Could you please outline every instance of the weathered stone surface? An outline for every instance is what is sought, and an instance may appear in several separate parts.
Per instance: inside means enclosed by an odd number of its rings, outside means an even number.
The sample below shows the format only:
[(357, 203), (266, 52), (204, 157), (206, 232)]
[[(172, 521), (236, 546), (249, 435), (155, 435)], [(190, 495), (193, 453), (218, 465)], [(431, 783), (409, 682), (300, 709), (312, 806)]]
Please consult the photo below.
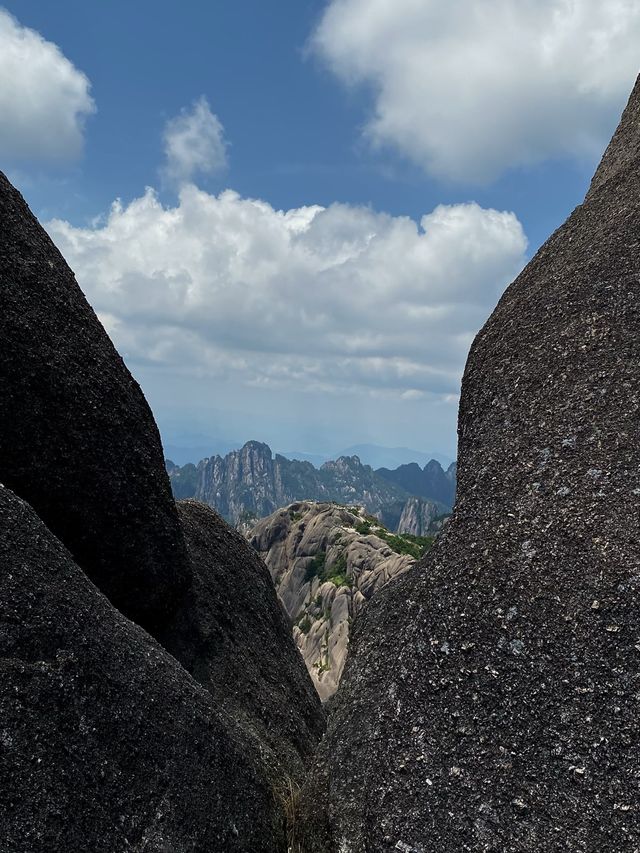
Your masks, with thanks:
[(272, 753), (271, 762), (282, 776), (300, 777), (304, 763), (315, 749), (325, 727), (324, 712), (291, 635), (290, 625), (279, 602), (267, 568), (243, 536), (234, 530), (209, 506), (195, 501), (180, 501), (178, 507), (192, 566), (193, 580), (174, 621), (160, 634), (160, 641), (211, 694), (226, 712), (256, 734)]
[(264, 753), (248, 727), (219, 708), (211, 695), (199, 685), (150, 636), (119, 613), (77, 567), (68, 553), (27, 504), (0, 486), (0, 847), (4, 853), (81, 853), (123, 853), (134, 850), (150, 853), (284, 853), (286, 842), (282, 809)]
[(0, 480), (29, 502), (95, 583), (128, 616), (152, 630), (165, 619), (188, 580), (186, 555), (164, 465), (159, 435), (147, 403), (80, 290), (69, 268), (22, 198), (0, 172), (0, 339), (3, 345), (0, 366)]
[(293, 636), (318, 693), (323, 701), (330, 699), (337, 689), (346, 660), (351, 623), (370, 597), (385, 584), (409, 568), (415, 561), (415, 557), (399, 553), (381, 537), (389, 534), (360, 508), (305, 501), (295, 503), (258, 522), (249, 535), (249, 541), (264, 559), (285, 609), (293, 625)]
[(512, 853), (620, 853), (640, 850), (640, 772), (638, 699), (640, 695), (640, 224), (640, 82), (585, 201), (543, 247), (503, 297), (472, 347), (464, 377), (459, 419), (458, 499), (454, 515), (428, 557), (374, 598), (356, 625), (349, 660), (307, 801), (306, 851), (457, 853), (461, 851)]
[(397, 526), (398, 533), (406, 533), (417, 536), (431, 535), (442, 526), (442, 514), (437, 504), (419, 497), (408, 498)]

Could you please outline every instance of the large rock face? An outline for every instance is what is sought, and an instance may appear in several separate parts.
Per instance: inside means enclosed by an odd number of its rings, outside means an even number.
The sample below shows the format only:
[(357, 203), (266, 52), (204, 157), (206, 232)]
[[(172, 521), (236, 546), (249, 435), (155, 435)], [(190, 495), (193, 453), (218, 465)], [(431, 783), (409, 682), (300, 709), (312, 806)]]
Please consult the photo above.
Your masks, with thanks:
[(194, 501), (181, 501), (178, 506), (192, 564), (193, 582), (174, 620), (160, 636), (161, 642), (216, 699), (219, 707), (256, 733), (273, 754), (272, 763), (280, 766), (282, 774), (297, 778), (301, 776), (305, 761), (315, 749), (324, 729), (324, 714), (291, 635), (290, 625), (279, 603), (267, 568), (243, 536), (230, 528), (212, 508)]
[(3, 350), (0, 365), (0, 480), (26, 499), (73, 555), (76, 561), (118, 608), (152, 631), (165, 620), (188, 580), (187, 558), (164, 465), (159, 435), (147, 403), (80, 290), (69, 268), (22, 198), (0, 172), (0, 338)]
[(315, 778), (304, 850), (455, 853), (459, 851), (629, 853), (640, 849), (639, 657), (640, 643), (640, 170), (640, 82), (585, 201), (543, 247), (504, 296), (472, 347), (464, 377), (459, 420), (460, 451), (457, 505), (453, 517), (427, 559), (375, 596), (356, 625), (350, 657)]
[(442, 526), (443, 518), (436, 504), (419, 497), (408, 498), (403, 510), (397, 528), (398, 533), (419, 536), (431, 535)]
[[(281, 853), (286, 849), (293, 794), (325, 724), (321, 705), (294, 644), (267, 571), (253, 550), (207, 507), (187, 503), (177, 515), (164, 469), (158, 433), (145, 400), (80, 292), (71, 273), (18, 194), (0, 176), (0, 331), (5, 349), (0, 374), (0, 476), (17, 493), (0, 486), (0, 845), (3, 852), (104, 851)], [(170, 653), (121, 613), (140, 621)]]
[(152, 853), (227, 853), (280, 853), (287, 848), (278, 776), (265, 762), (264, 752), (249, 728), (226, 713), (148, 634), (122, 616), (93, 585), (31, 509), (4, 487), (0, 487), (0, 848), (5, 853), (80, 853), (123, 853), (134, 850)]
[(388, 582), (407, 570), (431, 543), (431, 539), (417, 540), (392, 535), (360, 508), (306, 501), (295, 503), (258, 522), (249, 535), (249, 541), (264, 559), (288, 616), (293, 624), (293, 635), (321, 700), (331, 699), (337, 689), (345, 664), (352, 621), (371, 597)]

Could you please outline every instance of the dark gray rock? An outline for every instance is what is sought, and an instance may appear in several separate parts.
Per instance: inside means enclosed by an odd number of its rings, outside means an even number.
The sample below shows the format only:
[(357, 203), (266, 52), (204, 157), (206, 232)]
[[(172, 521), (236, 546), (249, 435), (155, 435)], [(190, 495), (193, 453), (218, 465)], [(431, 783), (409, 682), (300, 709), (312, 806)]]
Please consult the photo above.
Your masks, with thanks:
[(150, 853), (280, 853), (286, 849), (283, 810), (277, 786), (260, 745), (249, 730), (218, 707), (210, 694), (199, 685), (151, 637), (120, 614), (75, 565), (71, 557), (28, 506), (4, 487), (0, 489), (0, 849), (5, 853), (122, 853), (135, 850)]
[(464, 377), (459, 419), (458, 497), (454, 515), (427, 558), (374, 598), (355, 627), (349, 658), (317, 770), (306, 796), (306, 851), (460, 853), (560, 853), (629, 853), (640, 850), (640, 528), (640, 81), (586, 200), (544, 246), (506, 293), (472, 346)]
[(272, 762), (280, 766), (280, 774), (300, 779), (305, 763), (316, 747), (326, 725), (321, 704), (292, 636), (290, 624), (279, 602), (268, 570), (256, 551), (211, 508), (195, 501), (181, 501), (178, 507), (192, 565), (193, 582), (173, 622), (160, 635), (161, 642), (212, 695), (219, 706), (253, 732), (273, 753)]
[(29, 502), (85, 571), (119, 609), (152, 631), (171, 614), (174, 601), (188, 583), (188, 565), (175, 507), (172, 500), (158, 432), (145, 399), (80, 290), (69, 267), (17, 192), (0, 172), (0, 339), (3, 345), (0, 366), (0, 480)]

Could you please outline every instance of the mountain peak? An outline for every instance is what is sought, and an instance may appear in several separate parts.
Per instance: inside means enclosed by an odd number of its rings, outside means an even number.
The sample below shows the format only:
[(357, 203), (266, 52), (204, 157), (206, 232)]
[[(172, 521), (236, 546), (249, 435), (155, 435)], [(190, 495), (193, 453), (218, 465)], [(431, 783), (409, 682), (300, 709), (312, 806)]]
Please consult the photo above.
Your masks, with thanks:
[(606, 149), (601, 162), (592, 180), (586, 199), (588, 200), (596, 193), (610, 180), (617, 176), (624, 175), (640, 169), (640, 75), (636, 82), (619, 124), (609, 144)]

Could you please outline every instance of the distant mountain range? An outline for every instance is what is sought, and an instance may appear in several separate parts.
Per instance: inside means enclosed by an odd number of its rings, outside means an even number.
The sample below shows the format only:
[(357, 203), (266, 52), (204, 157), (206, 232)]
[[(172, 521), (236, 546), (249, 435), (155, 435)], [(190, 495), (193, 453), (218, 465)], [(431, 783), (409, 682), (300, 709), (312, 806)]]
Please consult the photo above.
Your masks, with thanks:
[(376, 471), (369, 465), (364, 465), (357, 455), (343, 456), (334, 461), (327, 461), (317, 469), (310, 461), (291, 460), (280, 454), (274, 456), (268, 444), (250, 440), (241, 449), (232, 451), (223, 457), (218, 455), (203, 459), (196, 465), (190, 463), (180, 466), (167, 459), (166, 466), (176, 498), (193, 497), (211, 505), (232, 524), (246, 528), (254, 521), (269, 515), (279, 508), (299, 500), (328, 501), (348, 505), (360, 505), (378, 518), (391, 530), (424, 536), (433, 529), (434, 520), (450, 512), (455, 496), (455, 462), (444, 470), (438, 461), (432, 459), (422, 468), (415, 462), (393, 469), (381, 468)]
[[(275, 452), (290, 460), (309, 461), (317, 468), (321, 467), (325, 462), (334, 460), (344, 456), (358, 456), (362, 463), (376, 469), (383, 467), (391, 469), (414, 462), (422, 466), (435, 458), (445, 469), (454, 461), (454, 457), (449, 454), (434, 450), (426, 452), (404, 447), (391, 447), (368, 443), (362, 443), (339, 449), (331, 453), (327, 453), (277, 449)], [(171, 438), (164, 442), (165, 456), (180, 466), (217, 455), (223, 456), (241, 446), (242, 442), (225, 439), (207, 439), (202, 435), (195, 435), (182, 442)]]

